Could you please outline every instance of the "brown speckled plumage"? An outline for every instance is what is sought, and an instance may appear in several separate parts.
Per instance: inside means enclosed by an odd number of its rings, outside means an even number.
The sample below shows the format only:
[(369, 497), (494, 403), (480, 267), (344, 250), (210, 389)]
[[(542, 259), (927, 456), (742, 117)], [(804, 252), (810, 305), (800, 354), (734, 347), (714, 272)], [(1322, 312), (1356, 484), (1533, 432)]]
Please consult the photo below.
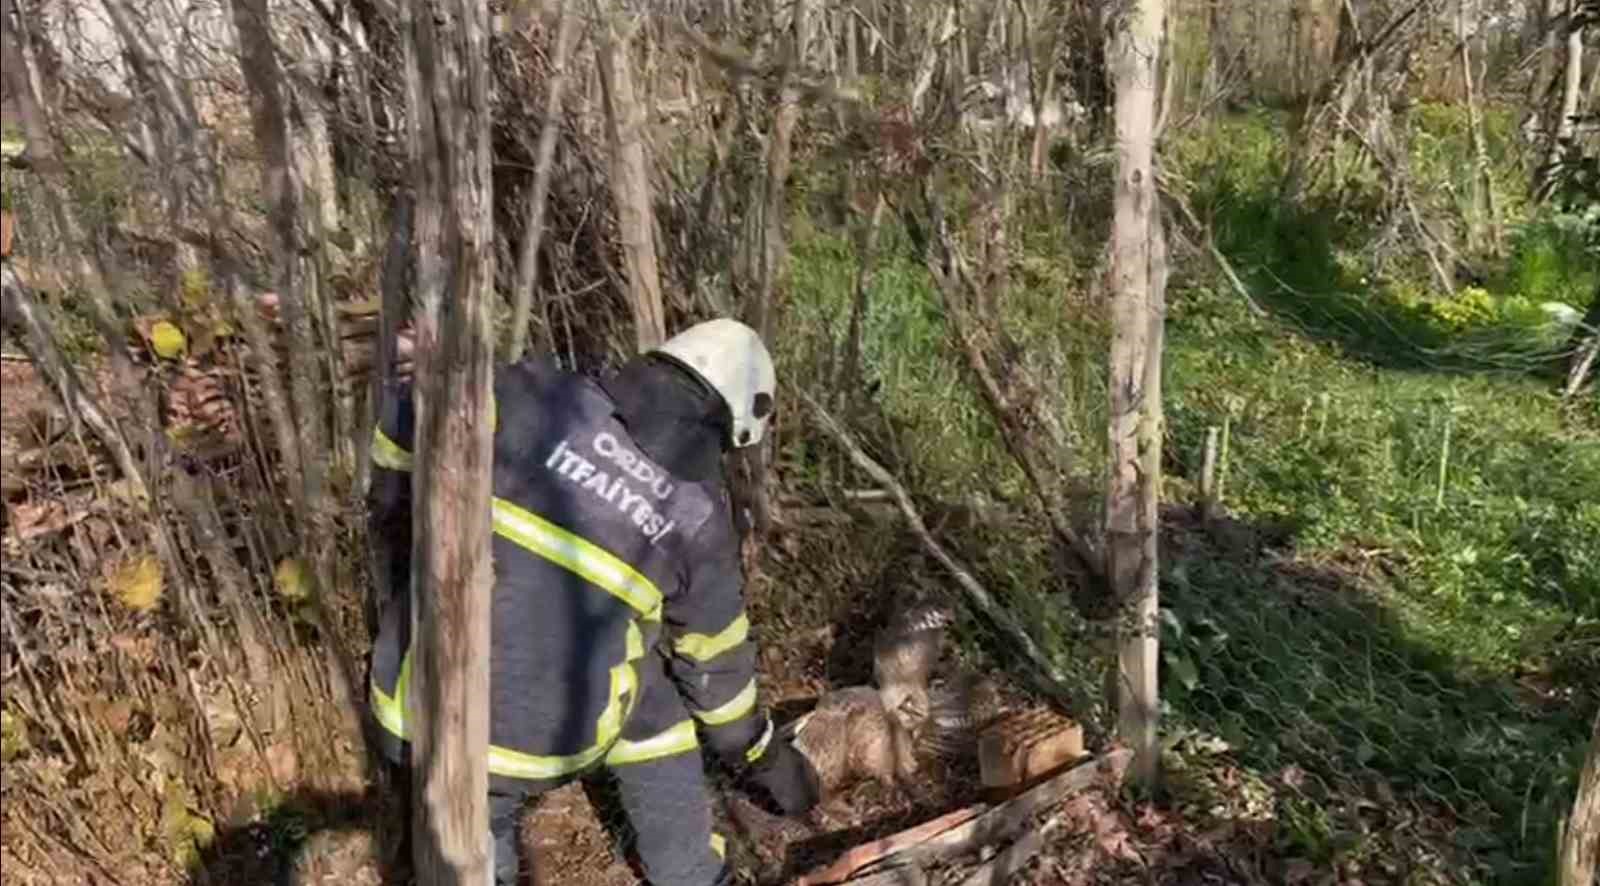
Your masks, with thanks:
[(967, 699), (963, 683), (951, 690), (930, 690), (930, 682), (943, 650), (944, 629), (954, 620), (950, 609), (939, 605), (919, 604), (897, 610), (874, 642), (874, 686), (850, 686), (825, 693), (815, 708), (790, 726), (794, 746), (812, 762), (827, 797), (866, 778), (905, 791), (916, 782), (919, 752), (945, 753), (963, 748), (962, 737), (972, 725), (964, 710)]

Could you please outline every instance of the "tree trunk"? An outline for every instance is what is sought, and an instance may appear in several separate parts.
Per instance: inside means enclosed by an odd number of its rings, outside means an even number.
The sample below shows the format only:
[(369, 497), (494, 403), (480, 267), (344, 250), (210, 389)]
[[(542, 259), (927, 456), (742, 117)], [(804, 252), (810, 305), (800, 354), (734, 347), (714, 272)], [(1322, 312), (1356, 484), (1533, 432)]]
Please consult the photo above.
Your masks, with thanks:
[(544, 221), (556, 142), (559, 135), (562, 100), (567, 74), (568, 59), (579, 19), (576, 13), (567, 9), (566, 0), (558, 0), (556, 7), (556, 35), (551, 53), (543, 116), (537, 148), (534, 180), (528, 197), (527, 218), (520, 245), (513, 292), (513, 306), (510, 335), (505, 356), (509, 360), (520, 360), (526, 348), (533, 293), (538, 275), (538, 256), (544, 231)]
[[(1469, 39), (1466, 30), (1466, 0), (1458, 0), (1458, 28), (1459, 52), (1467, 110), (1468, 129), (1474, 152), (1475, 174), (1473, 181), (1473, 197), (1472, 216), (1469, 220), (1469, 247), (1476, 249), (1481, 248), (1486, 227), (1493, 256), (1501, 252), (1501, 244), (1490, 163), (1474, 81)], [(1483, 21), (1480, 9), (1477, 22), (1480, 29)]]
[(929, 21), (927, 39), (914, 76), (910, 100), (912, 117), (921, 117), (927, 92), (932, 86), (941, 48), (956, 32), (955, 7), (947, 6), (936, 23)]
[(1600, 881), (1600, 714), (1597, 714), (1571, 815), (1565, 823), (1558, 868), (1559, 886), (1591, 886)]
[(618, 31), (624, 24), (615, 19), (601, 23), (597, 51), (611, 161), (610, 187), (621, 241), (639, 352), (643, 352), (665, 340), (665, 318), (654, 230), (652, 195), (644, 144), (645, 112), (635, 93), (628, 48), (628, 35)]
[(479, 886), (490, 878), (490, 849), (487, 809), (488, 683), (492, 565), (490, 558), (493, 394), (491, 313), (495, 272), (487, 6), (470, 0), (411, 0), (404, 8), (407, 54), (406, 78), (412, 177), (417, 186), (418, 314), (416, 321), (416, 421), (413, 527), (413, 678), (407, 704), (412, 744), (411, 758), (420, 800), (413, 812), (413, 845), (420, 884)]
[[(800, 93), (796, 85), (796, 68), (803, 66), (810, 39), (811, 0), (798, 0), (793, 4), (788, 53), (792, 61), (779, 84), (779, 103), (767, 141), (765, 177), (759, 203), (760, 223), (753, 258), (757, 265), (758, 292), (742, 307), (746, 322), (766, 340), (770, 342), (774, 303), (787, 260), (786, 229), (786, 190), (792, 164), (792, 141), (800, 116)], [(771, 455), (777, 439), (769, 434), (759, 445), (743, 450), (743, 478), (737, 482), (739, 498), (749, 509), (757, 538), (770, 533), (774, 520), (768, 486)]]
[(1535, 20), (1534, 32), (1540, 44), (1538, 64), (1530, 87), (1527, 106), (1533, 116), (1543, 115), (1548, 105), (1548, 97), (1555, 75), (1555, 67), (1558, 55), (1559, 37), (1555, 26), (1561, 14), (1562, 0), (1532, 0), (1537, 5), (1529, 12), (1538, 14), (1532, 16)]
[(859, 77), (858, 23), (854, 9), (846, 9), (844, 13), (844, 37), (846, 49), (845, 76), (846, 82), (854, 87)]
[[(1560, 105), (1553, 129), (1553, 140), (1550, 147), (1552, 163), (1574, 137), (1582, 91), (1583, 59), (1583, 27), (1569, 27), (1566, 39), (1565, 70)], [(1578, 14), (1578, 0), (1568, 0), (1568, 21), (1575, 19)]]
[(290, 475), (290, 483), (300, 482), (297, 492), (301, 514), (300, 540), (305, 554), (313, 564), (318, 585), (330, 588), (334, 578), (335, 504), (326, 487), (331, 456), (327, 423), (327, 405), (338, 394), (331, 384), (319, 384), (318, 356), (331, 363), (335, 359), (331, 348), (319, 354), (313, 329), (313, 312), (320, 301), (315, 294), (320, 277), (303, 216), (302, 192), (288, 109), (289, 89), (271, 29), (267, 0), (232, 0), (233, 17), (238, 34), (241, 70), (250, 92), (251, 117), (257, 146), (262, 155), (262, 188), (275, 238), (275, 283), (292, 350), (297, 356), (288, 366), (297, 456), (288, 462), (299, 467), (299, 476)]
[(1111, 347), (1109, 446), (1111, 461), (1106, 503), (1107, 577), (1120, 610), (1117, 699), (1119, 737), (1135, 750), (1134, 776), (1144, 784), (1153, 785), (1158, 776), (1157, 718), (1159, 705), (1157, 679), (1157, 510), (1161, 453), (1160, 368), (1164, 304), (1165, 248), (1153, 171), (1153, 146), (1158, 66), (1164, 23), (1164, 0), (1133, 0), (1127, 6), (1127, 19), (1112, 36), (1108, 53), (1114, 76), (1116, 132), (1119, 158), (1112, 233), (1113, 329)]

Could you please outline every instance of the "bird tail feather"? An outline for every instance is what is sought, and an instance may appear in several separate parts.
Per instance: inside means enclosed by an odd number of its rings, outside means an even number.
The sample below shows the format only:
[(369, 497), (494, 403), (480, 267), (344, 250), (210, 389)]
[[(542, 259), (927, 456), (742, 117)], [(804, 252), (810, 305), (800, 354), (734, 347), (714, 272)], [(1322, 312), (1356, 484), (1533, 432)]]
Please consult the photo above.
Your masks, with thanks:
[(954, 685), (937, 686), (930, 689), (928, 696), (928, 716), (918, 736), (920, 749), (939, 757), (950, 758), (961, 756), (970, 752), (976, 743), (977, 723), (973, 711), (971, 693), (963, 681), (955, 681)]

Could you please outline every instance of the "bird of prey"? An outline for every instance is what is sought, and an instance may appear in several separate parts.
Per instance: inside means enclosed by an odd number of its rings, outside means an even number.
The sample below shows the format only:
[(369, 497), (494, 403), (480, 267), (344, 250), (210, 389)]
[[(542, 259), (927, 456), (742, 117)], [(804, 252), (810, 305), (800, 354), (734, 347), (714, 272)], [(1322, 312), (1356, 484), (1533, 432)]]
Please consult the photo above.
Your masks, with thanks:
[(914, 783), (919, 769), (918, 755), (929, 753), (947, 754), (965, 749), (971, 730), (969, 682), (956, 680), (935, 688), (931, 683), (943, 650), (944, 631), (955, 620), (952, 611), (944, 605), (924, 603), (898, 607), (874, 641), (874, 686), (852, 686), (829, 691), (820, 698), (815, 708), (786, 727), (788, 737), (816, 771), (826, 797), (852, 784), (869, 779), (907, 793)]

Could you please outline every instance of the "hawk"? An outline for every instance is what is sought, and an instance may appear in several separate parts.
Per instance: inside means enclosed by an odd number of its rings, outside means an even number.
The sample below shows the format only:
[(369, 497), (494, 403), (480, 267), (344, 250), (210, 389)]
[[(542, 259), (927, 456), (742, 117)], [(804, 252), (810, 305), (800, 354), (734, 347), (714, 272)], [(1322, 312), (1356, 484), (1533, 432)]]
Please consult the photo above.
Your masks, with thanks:
[(875, 639), (873, 665), (874, 685), (845, 687), (824, 693), (815, 708), (785, 728), (792, 742), (814, 767), (826, 797), (862, 780), (873, 780), (904, 792), (914, 784), (919, 769), (918, 758), (924, 753), (951, 754), (966, 750), (971, 733), (969, 681), (957, 680), (935, 687), (932, 676), (943, 655), (945, 629), (954, 622), (953, 612), (944, 605), (924, 603), (898, 607)]

